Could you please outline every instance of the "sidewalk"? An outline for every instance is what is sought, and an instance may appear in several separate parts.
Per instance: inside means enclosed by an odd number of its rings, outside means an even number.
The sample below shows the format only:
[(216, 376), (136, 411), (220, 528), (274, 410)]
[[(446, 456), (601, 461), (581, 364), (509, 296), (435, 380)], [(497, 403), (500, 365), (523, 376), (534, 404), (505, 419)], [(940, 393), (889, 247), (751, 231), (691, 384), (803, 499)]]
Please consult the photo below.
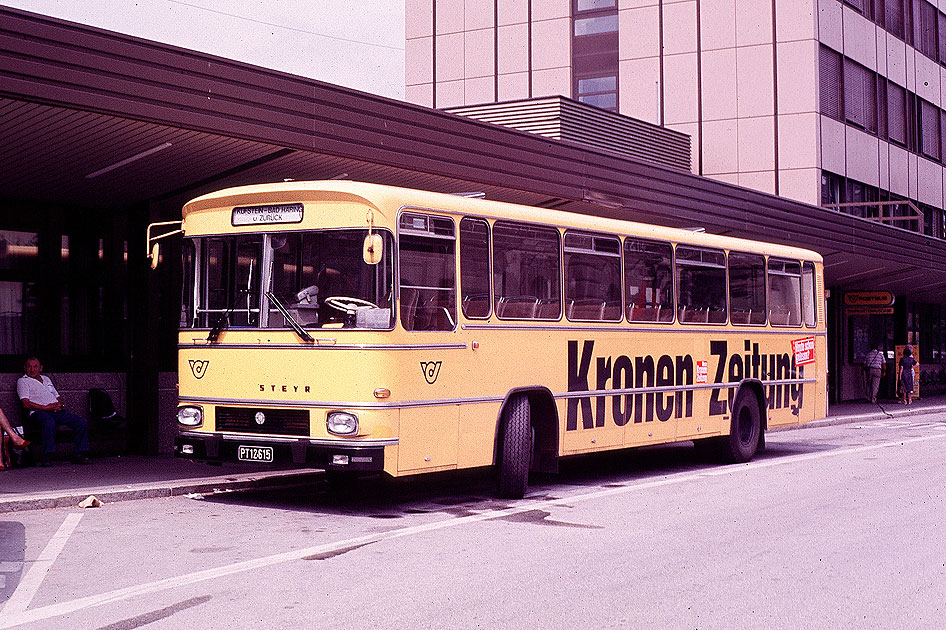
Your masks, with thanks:
[[(51, 468), (31, 467), (0, 472), (0, 514), (15, 511), (74, 506), (92, 494), (106, 504), (119, 501), (190, 494), (307, 484), (319, 479), (323, 473), (316, 469), (286, 470), (265, 470), (247, 465), (233, 464), (214, 466), (168, 456), (118, 456), (98, 459), (90, 466), (74, 465), (68, 462), (58, 462)], [(864, 402), (844, 403), (832, 405), (825, 419), (798, 427), (775, 429), (781, 431), (881, 419), (889, 416), (898, 417), (940, 412), (946, 421), (946, 395), (919, 400), (910, 406), (899, 405), (896, 401), (882, 401), (880, 406)]]
[(0, 472), (0, 514), (15, 511), (75, 506), (84, 499), (93, 495), (105, 504), (127, 500), (174, 496), (194, 493), (198, 494), (266, 487), (280, 487), (310, 483), (323, 475), (319, 469), (265, 470), (251, 465), (229, 464), (214, 466), (169, 456), (131, 456), (107, 457), (95, 459), (93, 465), (75, 465), (67, 461), (57, 461), (52, 467), (44, 468), (39, 467), (19, 468)]

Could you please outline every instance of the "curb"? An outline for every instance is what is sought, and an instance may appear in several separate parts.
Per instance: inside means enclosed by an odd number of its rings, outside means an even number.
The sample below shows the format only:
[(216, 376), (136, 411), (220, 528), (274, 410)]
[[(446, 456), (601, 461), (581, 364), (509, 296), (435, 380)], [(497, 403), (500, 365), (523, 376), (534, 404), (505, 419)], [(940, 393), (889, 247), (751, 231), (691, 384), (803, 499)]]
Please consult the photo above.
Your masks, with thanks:
[(305, 469), (300, 471), (282, 471), (235, 478), (232, 476), (145, 483), (82, 489), (55, 491), (29, 496), (0, 499), (0, 514), (11, 512), (67, 507), (77, 507), (78, 503), (92, 494), (105, 504), (123, 501), (178, 496), (194, 493), (207, 494), (262, 488), (283, 488), (310, 484), (323, 477), (324, 471), (317, 469)]
[(946, 405), (940, 405), (910, 408), (904, 408), (894, 403), (898, 408), (892, 409), (881, 406), (879, 411), (875, 411), (850, 415), (830, 417), (800, 425), (778, 427), (766, 430), (768, 433), (815, 428), (830, 426), (835, 426), (870, 420), (878, 420), (886, 418), (894, 418), (929, 415), (939, 413), (946, 413)]

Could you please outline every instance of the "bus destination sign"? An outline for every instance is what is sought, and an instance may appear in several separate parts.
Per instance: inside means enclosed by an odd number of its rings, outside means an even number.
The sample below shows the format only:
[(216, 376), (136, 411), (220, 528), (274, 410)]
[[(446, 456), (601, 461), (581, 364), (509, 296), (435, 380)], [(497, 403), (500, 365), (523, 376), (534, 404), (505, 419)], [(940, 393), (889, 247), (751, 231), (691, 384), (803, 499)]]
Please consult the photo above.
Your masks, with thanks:
[(242, 207), (233, 208), (231, 221), (233, 226), (298, 223), (303, 220), (303, 204), (299, 203), (287, 204)]

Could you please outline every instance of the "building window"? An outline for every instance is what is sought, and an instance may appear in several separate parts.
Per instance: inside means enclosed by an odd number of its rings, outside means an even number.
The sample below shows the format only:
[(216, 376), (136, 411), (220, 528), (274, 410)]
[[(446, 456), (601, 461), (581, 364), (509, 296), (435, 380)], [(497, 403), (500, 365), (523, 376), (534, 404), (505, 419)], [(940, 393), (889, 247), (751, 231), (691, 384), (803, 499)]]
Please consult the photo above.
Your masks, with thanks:
[(946, 64), (946, 14), (938, 13), (937, 19), (938, 23), (938, 59), (941, 63)]
[(904, 0), (884, 0), (884, 27), (887, 31), (903, 40), (905, 31), (904, 26), (905, 19)]
[(820, 95), (821, 113), (837, 120), (843, 120), (843, 116), (842, 69), (841, 55), (832, 49), (822, 46), (820, 50), (819, 70), (820, 80)]
[(584, 103), (612, 111), (618, 111), (618, 17), (616, 0), (573, 0), (573, 40), (572, 53), (573, 83), (573, 97)]
[(907, 143), (906, 108), (906, 92), (904, 88), (894, 83), (888, 82), (886, 91), (887, 95), (887, 135), (890, 140), (905, 147)]
[(917, 99), (918, 105), (918, 137), (920, 145), (919, 150), (925, 156), (938, 161), (940, 158), (941, 147), (940, 142), (940, 109), (926, 101), (921, 99)]
[(937, 60), (937, 51), (938, 35), (937, 31), (938, 11), (935, 7), (924, 0), (915, 0), (913, 6), (914, 11), (913, 20), (914, 47), (932, 59)]
[(869, 18), (870, 16), (869, 10), (870, 8), (870, 0), (844, 0), (844, 4), (846, 4), (850, 6)]
[(844, 105), (845, 119), (848, 123), (859, 127), (873, 133), (877, 132), (876, 81), (875, 74), (863, 66), (849, 59), (845, 59), (843, 72), (844, 82)]

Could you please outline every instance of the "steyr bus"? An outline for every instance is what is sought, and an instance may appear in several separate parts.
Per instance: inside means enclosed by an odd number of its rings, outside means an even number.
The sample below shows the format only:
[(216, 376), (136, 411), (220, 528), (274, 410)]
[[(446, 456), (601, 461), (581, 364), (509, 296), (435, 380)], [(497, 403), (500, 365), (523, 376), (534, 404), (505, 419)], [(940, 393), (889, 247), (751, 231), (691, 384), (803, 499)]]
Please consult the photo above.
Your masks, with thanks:
[(733, 462), (747, 462), (763, 447), (765, 429), (814, 421), (825, 416), (827, 359), (822, 257), (805, 249), (481, 199), (356, 182), (314, 181), (236, 187), (198, 197), (183, 207), (183, 293), (179, 338), (179, 399), (176, 456), (212, 462), (237, 461), (317, 467), (336, 472), (381, 472), (394, 476), (477, 467), (495, 467), (500, 496), (523, 497), (531, 471), (555, 472), (561, 458), (584, 453), (691, 440)]

